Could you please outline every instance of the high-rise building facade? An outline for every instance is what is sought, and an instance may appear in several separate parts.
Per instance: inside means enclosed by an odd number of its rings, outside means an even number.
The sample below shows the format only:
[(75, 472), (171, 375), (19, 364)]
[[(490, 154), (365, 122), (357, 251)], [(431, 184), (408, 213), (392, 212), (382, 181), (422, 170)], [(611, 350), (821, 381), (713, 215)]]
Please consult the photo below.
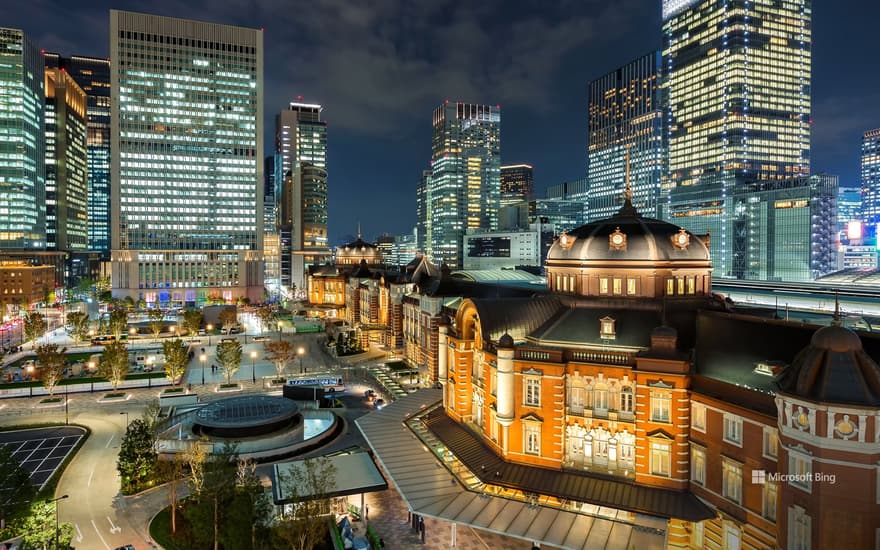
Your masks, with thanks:
[(668, 206), (662, 206), (662, 216), (699, 233), (711, 232), (716, 277), (741, 276), (733, 271), (733, 240), (727, 222), (734, 214), (729, 200), (737, 186), (751, 181), (784, 179), (808, 175), (810, 166), (811, 43), (811, 0), (793, 0), (789, 2), (754, 2), (750, 0), (664, 0), (662, 6), (663, 28), (663, 74), (666, 91), (666, 125), (668, 144), (667, 180), (663, 185), (670, 193)]
[(66, 58), (54, 53), (45, 53), (46, 68), (62, 68), (86, 94), (87, 133), (88, 211), (88, 250), (100, 252), (103, 257), (109, 258), (110, 242), (110, 60), (84, 56), (73, 56)]
[(275, 155), (269, 155), (264, 160), (264, 232), (275, 231), (276, 227), (275, 181)]
[(497, 230), (500, 199), (500, 126), (501, 118), (500, 107), (447, 101), (433, 111), (433, 130), (431, 176), (427, 192), (428, 236), (427, 251), (433, 262), (447, 264), (452, 268), (462, 268), (462, 239), (467, 229)]
[(661, 183), (664, 172), (665, 150), (665, 137), (663, 129), (663, 89), (661, 85), (661, 52), (655, 50), (591, 82), (589, 86), (588, 125), (588, 167), (589, 197), (588, 220), (607, 218), (617, 212), (623, 203), (625, 182), (628, 176), (632, 187), (634, 204), (648, 217), (657, 217)]
[(158, 304), (196, 304), (211, 298), (263, 300), (263, 244), (263, 36), (260, 30), (135, 13), (111, 10), (111, 180), (113, 185), (111, 219), (113, 297), (129, 296)]
[(46, 188), (46, 232), (48, 249), (63, 251), (83, 251), (88, 249), (88, 222), (87, 131), (86, 94), (63, 68), (45, 68)]
[(281, 111), (276, 117), (275, 150), (275, 171), (277, 224), (281, 232), (281, 254), (290, 258), (282, 258), (281, 286), (286, 289), (296, 289), (304, 293), (306, 282), (305, 274), (309, 266), (319, 263), (330, 256), (327, 233), (327, 123), (321, 119), (322, 105), (297, 102), (291, 102), (288, 108)]
[(862, 212), (865, 223), (872, 224), (880, 224), (880, 128), (864, 132), (861, 154)]
[(42, 54), (22, 30), (0, 28), (0, 134), (4, 135), (0, 143), (0, 233), (0, 250), (40, 250), (46, 247), (45, 192), (45, 163), (44, 68)]
[(809, 281), (837, 269), (837, 223), (835, 205), (838, 192), (838, 177), (833, 175), (817, 174), (812, 176), (777, 180), (766, 180), (745, 184), (735, 189), (731, 199), (736, 214), (731, 220), (734, 271), (742, 278), (756, 280), (787, 281)]
[(526, 164), (519, 164), (515, 165), (502, 166), (500, 169), (500, 206), (508, 206), (523, 201), (529, 200), (533, 198), (533, 166)]
[(430, 225), (429, 218), (429, 209), (428, 192), (431, 176), (431, 170), (422, 170), (422, 174), (417, 184), (416, 194), (417, 216), (417, 224), (415, 230), (416, 245), (419, 253), (426, 253), (427, 247), (427, 242), (429, 242), (428, 229)]
[(838, 230), (845, 230), (849, 222), (862, 222), (862, 204), (861, 189), (857, 187), (847, 187), (841, 186), (838, 191), (837, 204), (837, 222)]

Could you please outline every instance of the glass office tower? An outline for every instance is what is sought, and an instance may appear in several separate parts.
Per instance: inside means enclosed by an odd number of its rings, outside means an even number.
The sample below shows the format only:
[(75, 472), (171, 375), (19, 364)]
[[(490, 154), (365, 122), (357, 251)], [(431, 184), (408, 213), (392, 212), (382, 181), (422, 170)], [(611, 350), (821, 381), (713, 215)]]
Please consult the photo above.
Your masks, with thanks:
[(0, 143), (0, 250), (37, 250), (46, 248), (45, 194), (45, 165), (44, 64), (41, 52), (21, 30), (0, 28), (0, 134), (4, 135)]
[(433, 111), (433, 130), (431, 176), (427, 192), (428, 206), (428, 255), (436, 264), (444, 263), (457, 270), (462, 267), (462, 249), (463, 237), (467, 229), (497, 230), (500, 198), (500, 106), (446, 102)]
[(500, 206), (509, 206), (522, 201), (526, 201), (533, 198), (533, 166), (526, 164), (519, 164), (515, 165), (503, 166), (500, 169)]
[(101, 252), (102, 257), (109, 259), (110, 243), (109, 231), (110, 209), (110, 60), (83, 56), (73, 56), (66, 58), (53, 53), (45, 53), (46, 68), (63, 68), (85, 93), (87, 97), (87, 125), (88, 217), (88, 250)]
[(643, 215), (657, 218), (661, 181), (664, 172), (665, 138), (663, 130), (663, 90), (661, 86), (661, 55), (659, 50), (645, 55), (591, 82), (589, 86), (588, 131), (588, 168), (589, 196), (588, 221), (607, 218), (617, 213), (623, 203), (624, 187), (628, 169), (633, 192), (633, 202)]
[(753, 181), (786, 179), (809, 174), (811, 77), (811, 0), (793, 0), (786, 2), (755, 2), (751, 0), (663, 0), (663, 70), (667, 96), (668, 179), (663, 185), (669, 189), (669, 201), (663, 216), (695, 233), (711, 233), (714, 265), (718, 276), (744, 277), (744, 273), (732, 266), (733, 242), (729, 222), (732, 217), (730, 198), (737, 187)]
[(263, 186), (262, 106), (263, 102), (263, 36), (260, 30), (111, 10), (111, 107), (112, 241), (113, 297), (130, 296), (150, 303), (178, 305), (200, 303), (210, 298), (262, 300)]
[(327, 123), (321, 119), (322, 105), (298, 102), (291, 102), (287, 109), (282, 110), (276, 117), (275, 147), (276, 193), (278, 224), (281, 234), (281, 284), (283, 292), (289, 292), (292, 287), (302, 297), (306, 286), (305, 274), (308, 267), (319, 263), (330, 256), (327, 232), (328, 213), (327, 186)]
[(862, 206), (862, 216), (866, 224), (880, 224), (880, 128), (864, 132), (861, 154)]
[(51, 250), (68, 251), (84, 251), (88, 249), (88, 207), (86, 95), (65, 70), (57, 68), (45, 68), (46, 188), (46, 214), (47, 248)]

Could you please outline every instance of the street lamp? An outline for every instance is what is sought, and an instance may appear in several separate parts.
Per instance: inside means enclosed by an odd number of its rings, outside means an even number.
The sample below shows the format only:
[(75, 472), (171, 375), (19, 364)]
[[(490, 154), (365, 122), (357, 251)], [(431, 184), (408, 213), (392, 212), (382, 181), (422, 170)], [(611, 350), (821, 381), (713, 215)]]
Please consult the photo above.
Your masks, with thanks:
[(206, 354), (202, 353), (199, 357), (199, 360), (201, 364), (201, 369), (202, 379), (201, 384), (204, 385), (205, 383), (205, 365), (207, 357)]
[(68, 494), (48, 500), (47, 503), (54, 503), (55, 505), (55, 549), (58, 550), (59, 546), (59, 540), (58, 542), (59, 534), (58, 506), (58, 501), (69, 498)]
[(129, 413), (127, 412), (120, 412), (119, 414), (121, 415), (125, 415), (126, 421), (126, 431), (127, 431), (129, 424)]
[(252, 360), (252, 382), (254, 383), (256, 382), (255, 377), (255, 360), (257, 356), (257, 352), (255, 351), (251, 351), (250, 353), (250, 357)]
[(207, 324), (206, 327), (206, 333), (208, 337), (208, 344), (210, 347), (211, 343), (211, 333), (213, 329), (213, 325), (211, 324)]
[(304, 373), (303, 361), (303, 357), (305, 353), (305, 349), (303, 347), (299, 347), (297, 351), (300, 363), (300, 374)]
[(129, 330), (129, 335), (131, 336), (135, 336), (133, 335), (137, 334), (137, 329), (134, 327), (130, 327)]

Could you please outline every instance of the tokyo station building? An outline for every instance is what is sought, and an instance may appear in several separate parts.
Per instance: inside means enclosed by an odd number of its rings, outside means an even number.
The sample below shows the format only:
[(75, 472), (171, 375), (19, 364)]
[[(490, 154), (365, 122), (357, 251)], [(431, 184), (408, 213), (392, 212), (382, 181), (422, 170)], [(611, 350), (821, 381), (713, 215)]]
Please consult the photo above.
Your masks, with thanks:
[[(464, 297), (437, 317), (437, 381), (442, 387), (442, 401), (415, 413), (423, 425), (476, 480), (482, 494), (525, 500), (534, 506), (574, 511), (588, 521), (611, 516), (620, 525), (640, 526), (640, 518), (660, 519), (660, 546), (671, 548), (758, 549), (880, 548), (880, 338), (844, 328), (837, 321), (823, 327), (776, 319), (774, 312), (740, 308), (711, 291), (710, 236), (695, 235), (680, 227), (641, 216), (628, 199), (616, 215), (561, 235), (549, 251), (546, 268), (548, 291), (519, 296)], [(621, 543), (605, 533), (604, 549)]]

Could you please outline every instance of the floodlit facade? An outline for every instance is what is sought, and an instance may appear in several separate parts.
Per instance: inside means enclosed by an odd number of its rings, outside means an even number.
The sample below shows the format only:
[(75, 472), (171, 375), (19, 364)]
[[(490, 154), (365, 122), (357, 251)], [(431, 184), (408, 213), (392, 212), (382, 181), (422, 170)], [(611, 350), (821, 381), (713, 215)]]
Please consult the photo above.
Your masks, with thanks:
[(327, 237), (327, 123), (321, 119), (322, 109), (321, 105), (296, 102), (291, 102), (288, 108), (276, 115), (275, 159), (276, 205), (278, 227), (282, 234), (282, 245), (281, 254), (290, 258), (282, 263), (282, 289), (286, 294), (292, 288), (304, 291), (306, 283), (305, 274), (309, 266), (315, 265), (330, 256)]
[(862, 212), (864, 223), (875, 224), (880, 223), (880, 128), (864, 132), (862, 144), (861, 159), (862, 203)]
[(500, 107), (447, 101), (433, 111), (433, 137), (431, 175), (427, 185), (425, 213), (427, 222), (427, 253), (433, 262), (446, 264), (453, 268), (460, 268), (463, 261), (462, 238), (468, 229), (496, 230), (498, 226), (498, 212), (500, 201)]
[(663, 71), (667, 97), (666, 122), (668, 149), (667, 181), (662, 184), (671, 193), (661, 217), (713, 235), (713, 254), (718, 276), (739, 276), (733, 272), (733, 236), (725, 222), (734, 215), (730, 199), (737, 187), (750, 181), (787, 179), (809, 174), (810, 165), (811, 59), (811, 0), (776, 3), (735, 0), (720, 3), (713, 0), (664, 0), (662, 5), (663, 21)]
[(514, 269), (519, 266), (540, 266), (542, 257), (541, 234), (536, 225), (533, 231), (503, 231), (467, 233), (464, 237), (463, 249), (465, 254), (463, 264), (465, 270), (508, 269)]
[(44, 64), (41, 52), (22, 30), (0, 27), (0, 131), (5, 137), (0, 143), (0, 241), (0, 249), (13, 250), (40, 250), (46, 247), (45, 188)]
[(110, 210), (110, 60), (84, 56), (73, 56), (66, 58), (54, 53), (45, 53), (46, 68), (62, 68), (86, 94), (87, 136), (86, 146), (87, 154), (88, 189), (87, 195), (88, 207), (88, 250), (101, 252), (102, 257), (109, 258), (110, 244), (109, 230)]
[(87, 115), (87, 101), (85, 93), (65, 70), (57, 68), (45, 68), (46, 186), (46, 212), (47, 248), (51, 250), (72, 251), (82, 251), (88, 248)]
[(263, 35), (260, 30), (111, 10), (111, 86), (112, 262), (112, 291), (115, 298), (130, 296), (153, 304), (199, 304), (212, 297), (230, 300), (246, 297), (259, 302), (263, 294), (262, 248), (263, 244)]
[(657, 216), (662, 177), (664, 173), (665, 137), (663, 130), (663, 98), (661, 82), (661, 51), (653, 51), (591, 82), (589, 86), (588, 127), (588, 156), (589, 206), (587, 220), (607, 218), (615, 213), (623, 202), (624, 181), (629, 177), (632, 185), (634, 203), (647, 215)]
[(515, 165), (500, 166), (500, 207), (508, 206), (519, 202), (528, 200), (533, 197), (533, 166), (526, 164), (519, 164)]

